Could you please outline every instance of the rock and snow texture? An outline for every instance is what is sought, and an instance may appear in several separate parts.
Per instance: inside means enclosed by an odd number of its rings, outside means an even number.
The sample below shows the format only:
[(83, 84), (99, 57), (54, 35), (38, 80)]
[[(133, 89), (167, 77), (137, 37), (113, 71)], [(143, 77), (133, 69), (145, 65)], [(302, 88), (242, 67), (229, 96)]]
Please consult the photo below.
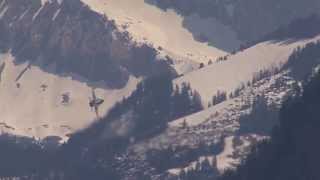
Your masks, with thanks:
[(197, 161), (194, 161), (190, 163), (185, 167), (183, 167), (171, 169), (168, 170), (169, 173), (175, 175), (179, 175), (182, 169), (186, 172), (191, 169), (195, 169), (196, 167), (197, 162), (202, 162), (206, 160), (207, 159), (211, 165), (212, 165), (212, 164), (215, 160), (216, 157), (214, 156), (202, 156), (198, 158)]
[(52, 3), (53, 1), (57, 1), (59, 5), (60, 4), (61, 5), (62, 4), (64, 0), (41, 0), (41, 4), (44, 5), (47, 3)]
[[(287, 97), (293, 94), (293, 80), (288, 77), (287, 78), (285, 73), (281, 73), (272, 77), (268, 77), (257, 82), (250, 87), (243, 90), (238, 97), (227, 100), (219, 104), (206, 109), (200, 112), (170, 122), (166, 131), (160, 135), (138, 144), (133, 147), (135, 151), (141, 153), (145, 152), (149, 149), (163, 149), (172, 146), (174, 147), (183, 146), (194, 148), (200, 147), (202, 143), (209, 144), (224, 141), (224, 146), (222, 151), (217, 154), (213, 154), (217, 159), (217, 169), (222, 172), (230, 168), (234, 168), (249, 151), (252, 144), (256, 143), (262, 139), (267, 138), (258, 131), (260, 130), (241, 133), (241, 118), (253, 113), (253, 105), (256, 101), (256, 97), (260, 95), (264, 95), (266, 99), (266, 103), (270, 103), (270, 106), (274, 106), (279, 107), (283, 100)], [(177, 167), (169, 170), (169, 172), (175, 175), (183, 168), (187, 169), (193, 166), (189, 166), (185, 167)], [(269, 119), (264, 119), (256, 123), (264, 123)], [(186, 127), (183, 127), (184, 122), (186, 123)], [(239, 143), (234, 143), (236, 139)], [(257, 121), (257, 119), (252, 120)]]
[[(0, 54), (1, 73), (0, 90), (0, 125), (1, 131), (8, 132), (19, 135), (41, 138), (48, 136), (59, 136), (67, 139), (67, 135), (81, 129), (86, 127), (96, 120), (96, 116), (94, 111), (89, 108), (89, 100), (92, 87), (88, 86), (86, 82), (72, 79), (70, 76), (62, 76), (48, 73), (43, 71), (37, 66), (33, 66), (26, 63), (15, 65), (13, 57), (9, 53), (5, 54)], [(98, 88), (95, 91), (98, 97), (104, 99), (106, 102), (99, 107), (99, 112), (102, 117), (114, 103), (129, 95), (135, 88), (139, 80), (133, 77), (131, 77), (127, 84), (123, 89), (113, 90)]]
[(271, 70), (275, 68), (279, 68), (286, 63), (293, 50), (299, 46), (303, 46), (309, 42), (318, 40), (320, 37), (317, 37), (313, 39), (299, 41), (275, 42), (270, 41), (268, 42), (263, 42), (243, 51), (238, 52), (234, 55), (228, 55), (226, 61), (218, 61), (213, 64), (187, 74), (184, 76), (175, 80), (175, 84), (190, 83), (191, 87), (200, 93), (203, 101), (206, 106), (210, 100), (211, 101), (213, 96), (217, 94), (218, 91), (224, 91), (228, 94), (232, 92), (243, 84), (252, 81), (253, 77), (261, 71), (267, 70)]
[[(156, 48), (160, 47), (160, 53), (167, 55), (177, 60), (188, 60), (192, 62), (200, 63), (202, 62), (207, 63), (210, 59), (213, 60), (216, 58), (228, 54), (224, 51), (214, 47), (215, 45), (210, 46), (206, 43), (198, 42), (193, 36), (184, 26), (189, 26), (189, 28), (199, 27), (203, 27), (203, 24), (211, 23), (211, 27), (217, 27), (217, 32), (223, 31), (224, 33), (214, 33), (214, 35), (220, 38), (220, 40), (225, 38), (239, 43), (235, 38), (231, 30), (227, 30), (228, 28), (217, 22), (212, 20), (206, 20), (200, 21), (199, 17), (193, 16), (188, 19), (187, 24), (183, 24), (183, 17), (179, 16), (174, 10), (163, 11), (149, 4), (144, 2), (144, 0), (81, 0), (90, 6), (95, 11), (105, 14), (110, 18), (115, 20), (116, 24), (124, 31), (128, 31), (135, 41), (152, 44)], [(204, 29), (204, 33), (208, 33)], [(197, 22), (199, 24), (193, 24)]]
[(230, 167), (234, 162), (235, 164), (234, 159), (231, 158), (232, 155), (234, 150), (233, 147), (233, 143), (234, 137), (232, 136), (225, 138), (225, 144), (223, 152), (218, 155), (217, 157), (217, 161), (218, 169), (223, 170), (228, 169), (226, 168)]
[[(197, 161), (199, 161), (197, 162), (202, 162), (207, 158), (211, 164), (214, 160), (217, 164), (217, 169), (222, 172), (239, 163), (239, 159), (234, 159), (233, 157), (235, 149), (234, 148), (234, 141), (235, 137), (233, 136), (229, 136), (231, 137), (226, 137), (224, 140), (224, 145), (223, 150), (219, 155), (215, 156), (202, 156), (198, 158), (198, 160), (190, 163), (185, 167), (176, 168), (172, 169), (169, 169), (168, 172), (175, 175), (179, 175), (180, 172), (183, 168), (186, 172), (187, 171), (190, 169), (195, 169)], [(248, 144), (243, 137), (241, 139), (244, 143), (242, 148), (247, 146)]]
[[(289, 71), (285, 70), (276, 72), (272, 74), (245, 86), (236, 97), (228, 98), (223, 102), (205, 109), (199, 112), (170, 122), (167, 129), (164, 133), (133, 146), (134, 151), (142, 153), (148, 151), (148, 149), (161, 149), (173, 146), (187, 146), (192, 148), (196, 148), (205, 143), (211, 144), (224, 139), (224, 150), (216, 155), (217, 159), (217, 166), (220, 171), (235, 167), (249, 151), (251, 145), (263, 139), (267, 138), (265, 131), (260, 126), (268, 126), (272, 127), (274, 122), (268, 121), (276, 119), (276, 114), (282, 103), (287, 97), (295, 94), (294, 88), (300, 83), (288, 75)], [(176, 83), (189, 82), (192, 88), (197, 90), (206, 102), (212, 99), (212, 95), (218, 90), (224, 90), (230, 93), (241, 84), (252, 80), (255, 73), (259, 71), (281, 66), (286, 63), (293, 50), (299, 46), (303, 46), (309, 42), (317, 41), (320, 37), (311, 39), (293, 42), (264, 42), (229, 57), (227, 60), (215, 63), (209, 66), (187, 74), (184, 76), (175, 80)], [(178, 167), (168, 171), (176, 175), (178, 170), (185, 167)], [(260, 116), (253, 116), (252, 113), (260, 114)], [(250, 127), (245, 124), (249, 121)]]
[(8, 9), (8, 6), (5, 6), (5, 1), (2, 1), (0, 4), (0, 18), (1, 20), (7, 11)]

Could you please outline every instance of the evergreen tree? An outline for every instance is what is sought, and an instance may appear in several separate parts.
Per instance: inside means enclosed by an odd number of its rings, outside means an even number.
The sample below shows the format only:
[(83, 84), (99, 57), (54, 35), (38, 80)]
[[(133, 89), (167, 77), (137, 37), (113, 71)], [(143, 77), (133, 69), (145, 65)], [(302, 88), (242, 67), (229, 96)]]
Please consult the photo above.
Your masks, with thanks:
[(212, 104), (213, 106), (218, 104), (226, 100), (227, 99), (227, 95), (226, 92), (222, 91), (217, 91), (216, 95), (213, 96), (212, 100)]

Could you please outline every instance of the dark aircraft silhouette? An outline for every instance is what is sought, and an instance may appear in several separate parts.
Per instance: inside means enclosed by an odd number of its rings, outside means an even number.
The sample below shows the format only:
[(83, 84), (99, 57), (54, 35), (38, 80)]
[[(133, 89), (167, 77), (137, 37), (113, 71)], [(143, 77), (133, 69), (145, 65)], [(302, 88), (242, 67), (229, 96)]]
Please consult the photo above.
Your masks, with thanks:
[(89, 106), (93, 109), (94, 109), (95, 112), (98, 119), (99, 119), (99, 106), (104, 103), (104, 100), (100, 98), (97, 98), (96, 93), (95, 95), (95, 90), (96, 89), (92, 88), (92, 98), (93, 99), (89, 98)]

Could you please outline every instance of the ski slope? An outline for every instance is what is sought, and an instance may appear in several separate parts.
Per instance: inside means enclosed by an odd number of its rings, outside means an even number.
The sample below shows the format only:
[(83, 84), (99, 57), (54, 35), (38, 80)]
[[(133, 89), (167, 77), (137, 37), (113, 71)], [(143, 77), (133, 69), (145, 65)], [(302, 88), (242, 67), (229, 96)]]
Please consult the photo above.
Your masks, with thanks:
[[(3, 67), (1, 72), (0, 91), (0, 130), (4, 132), (9, 132), (14, 134), (39, 138), (43, 138), (47, 136), (59, 136), (66, 139), (68, 134), (86, 127), (96, 120), (96, 113), (89, 108), (89, 99), (92, 95), (91, 88), (86, 82), (82, 82), (72, 79), (71, 76), (60, 76), (42, 71), (39, 67), (30, 65), (26, 63), (17, 65), (14, 64), (14, 59), (9, 52), (8, 54), (0, 54), (0, 63)], [(124, 96), (128, 96), (135, 88), (139, 80), (133, 77), (131, 77), (127, 84), (123, 89), (115, 90), (111, 90), (98, 88), (95, 90), (97, 97), (106, 100), (99, 108), (99, 112), (100, 116), (104, 115), (114, 103), (121, 100)], [(68, 102), (63, 102), (63, 95), (66, 94), (70, 97)]]
[[(192, 35), (187, 29), (183, 27), (183, 18), (173, 11), (174, 10), (163, 11), (155, 7), (144, 2), (144, 0), (81, 0), (92, 9), (100, 13), (105, 14), (116, 22), (120, 30), (129, 32), (129, 33), (136, 42), (152, 44), (156, 48), (161, 47), (160, 53), (164, 55), (168, 55), (174, 59), (179, 60), (190, 61), (200, 63), (202, 62), (207, 63), (209, 59), (213, 60), (218, 57), (225, 55), (226, 52), (204, 43), (195, 40)], [(227, 29), (227, 27), (214, 21), (209, 21), (214, 23), (211, 27), (220, 26), (216, 29)], [(223, 38), (221, 34), (216, 34), (221, 40), (225, 37), (234, 37), (234, 35), (229, 35), (233, 32), (228, 33), (223, 33)], [(199, 22), (199, 18), (192, 18), (194, 19), (189, 19), (188, 24), (192, 24), (192, 20)], [(224, 30), (224, 32), (229, 32), (229, 31)], [(229, 39), (231, 38), (224, 38)]]
[(187, 74), (175, 80), (175, 84), (190, 83), (191, 87), (199, 92), (202, 98), (204, 105), (207, 106), (208, 102), (211, 101), (213, 96), (216, 95), (217, 91), (224, 91), (228, 94), (232, 92), (243, 84), (245, 84), (249, 81), (251, 81), (255, 74), (262, 70), (270, 70), (276, 67), (280, 67), (286, 63), (293, 50), (299, 46), (303, 46), (308, 43), (320, 39), (320, 36), (311, 39), (296, 41), (274, 42), (269, 41), (260, 43), (252, 47), (241, 52), (239, 52), (234, 55), (230, 55), (227, 60), (213, 63), (213, 64)]

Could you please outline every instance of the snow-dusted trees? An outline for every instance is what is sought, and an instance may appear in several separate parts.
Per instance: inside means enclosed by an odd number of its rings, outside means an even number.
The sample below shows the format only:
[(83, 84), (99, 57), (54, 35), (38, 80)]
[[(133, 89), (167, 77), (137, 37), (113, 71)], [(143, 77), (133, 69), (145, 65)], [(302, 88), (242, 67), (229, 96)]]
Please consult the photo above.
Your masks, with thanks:
[(258, 132), (262, 134), (269, 134), (274, 126), (277, 124), (278, 120), (278, 110), (273, 106), (269, 104), (268, 105), (268, 100), (265, 96), (261, 95), (255, 98), (253, 104), (252, 103), (252, 108), (250, 113), (245, 115), (242, 115), (239, 120), (240, 124), (240, 131), (245, 133), (248, 132)]
[[(308, 85), (304, 86), (301, 96), (291, 96), (282, 106), (279, 117), (280, 119), (279, 125), (273, 129), (271, 139), (262, 142), (252, 148), (251, 152), (236, 170), (228, 171), (219, 179), (222, 180), (237, 180), (241, 179), (252, 180), (290, 179), (290, 180), (315, 179), (320, 179), (319, 165), (320, 159), (320, 143), (316, 140), (320, 135), (320, 123), (319, 119), (320, 115), (320, 75), (318, 72), (315, 77), (313, 77), (309, 80)], [(300, 59), (304, 61), (309, 59)]]
[(203, 109), (201, 98), (200, 94), (196, 91), (191, 89), (190, 84), (184, 83), (182, 83), (181, 88), (177, 85), (175, 89), (174, 90), (172, 100), (173, 106), (172, 117), (173, 119), (181, 117), (185, 115), (191, 114), (199, 111)]
[(182, 180), (193, 180), (197, 179), (202, 180), (213, 179), (219, 175), (219, 171), (218, 171), (216, 158), (214, 155), (210, 160), (207, 156), (204, 160), (198, 160), (195, 165), (194, 167), (190, 167), (187, 169), (182, 169), (179, 174), (179, 179)]
[(212, 100), (212, 104), (213, 106), (218, 104), (226, 100), (227, 100), (227, 93), (224, 91), (217, 91), (216, 95), (213, 96)]
[[(234, 90), (234, 91), (229, 94), (229, 97), (230, 99), (235, 98), (239, 96), (240, 96), (241, 91), (245, 89), (245, 85), (243, 83), (238, 87)], [(251, 82), (249, 82), (248, 81), (247, 86), (250, 86)]]

